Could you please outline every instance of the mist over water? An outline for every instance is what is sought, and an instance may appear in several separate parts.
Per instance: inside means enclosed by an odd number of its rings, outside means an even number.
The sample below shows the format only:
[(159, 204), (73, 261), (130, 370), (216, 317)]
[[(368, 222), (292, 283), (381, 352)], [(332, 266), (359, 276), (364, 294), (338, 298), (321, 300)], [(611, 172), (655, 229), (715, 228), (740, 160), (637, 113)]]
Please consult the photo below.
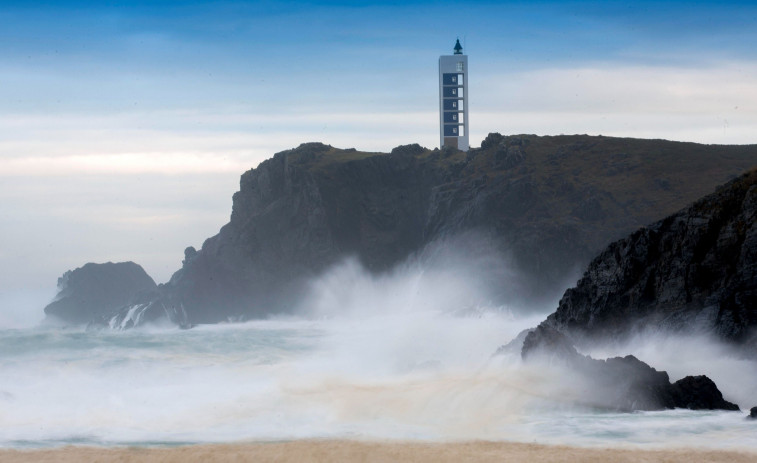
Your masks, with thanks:
[[(236, 324), (200, 326), (188, 331), (157, 326), (123, 332), (34, 329), (0, 329), (0, 447), (33, 447), (79, 443), (103, 445), (137, 445), (272, 440), (321, 437), (341, 438), (449, 440), (482, 439), (582, 445), (697, 446), (757, 449), (757, 434), (742, 413), (675, 411), (623, 414), (598, 412), (575, 402), (580, 385), (570, 380), (570, 373), (550, 365), (522, 364), (518, 355), (491, 356), (500, 346), (543, 319), (549, 309), (516, 307), (491, 303), (501, 291), (490, 282), (510, 279), (507, 268), (491, 266), (503, 260), (464, 248), (461, 253), (425, 254), (379, 276), (372, 276), (355, 260), (346, 260), (312, 282), (310, 295), (293, 317)], [(731, 366), (751, 377), (732, 384), (734, 394), (754, 396), (754, 365), (737, 363), (714, 368), (713, 356), (687, 357), (682, 374), (699, 374), (705, 366), (726, 373)], [(674, 356), (661, 354), (665, 340), (635, 343), (637, 355), (659, 369), (668, 368), (675, 380)], [(725, 392), (728, 386), (714, 378)]]
[(356, 258), (348, 258), (311, 282), (310, 291), (298, 312), (306, 317), (325, 318), (361, 318), (387, 315), (432, 312), (436, 314), (453, 314), (463, 316), (475, 316), (484, 312), (498, 312), (517, 318), (533, 318), (540, 321), (557, 306), (559, 295), (552, 301), (538, 305), (524, 303), (523, 293), (528, 291), (525, 279), (511, 268), (509, 252), (500, 248), (495, 240), (486, 233), (472, 231), (437, 240), (389, 271), (376, 275), (365, 269)]
[(31, 328), (38, 325), (44, 319), (44, 314), (42, 308), (51, 301), (55, 294), (55, 287), (34, 290), (24, 289), (0, 291), (0, 329), (7, 328), (21, 329), (22, 328)]

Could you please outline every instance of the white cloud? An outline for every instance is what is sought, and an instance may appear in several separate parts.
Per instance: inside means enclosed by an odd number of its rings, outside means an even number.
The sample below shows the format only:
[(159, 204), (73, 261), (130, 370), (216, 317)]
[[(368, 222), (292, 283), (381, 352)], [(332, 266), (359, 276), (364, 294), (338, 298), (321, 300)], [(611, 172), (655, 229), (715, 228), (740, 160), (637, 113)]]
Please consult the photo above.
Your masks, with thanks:
[[(427, 110), (409, 112), (375, 107), (368, 94), (361, 94), (346, 108), (342, 100), (337, 111), (311, 106), (304, 102), (261, 110), (254, 105), (220, 103), (206, 110), (135, 110), (128, 112), (110, 113), (0, 114), (0, 175), (138, 174), (143, 173), (183, 174), (209, 172), (242, 172), (277, 152), (311, 140), (369, 151), (388, 151), (396, 145), (416, 142), (432, 148), (438, 144), (436, 94), (430, 91)], [(471, 142), (475, 147), (488, 132), (552, 134), (582, 133), (692, 141), (706, 143), (755, 143), (752, 127), (757, 126), (757, 62), (728, 62), (701, 68), (645, 66), (621, 66), (609, 64), (471, 76)], [(407, 96), (417, 104), (417, 95)]]
[(757, 124), (757, 62), (732, 62), (701, 68), (680, 68), (672, 67), (599, 65), (507, 73), (495, 76), (471, 77), (471, 140), (474, 145), (489, 132), (516, 133), (530, 133), (549, 135), (581, 133), (628, 137), (657, 138), (705, 143), (738, 144), (757, 143), (757, 137), (753, 129)]
[(223, 156), (215, 156), (198, 153), (180, 153), (140, 152), (138, 153), (100, 154), (61, 156), (34, 156), (22, 158), (0, 159), (0, 170), (6, 175), (61, 175), (84, 174), (121, 174), (128, 175), (150, 173), (175, 174), (190, 174), (220, 172), (242, 172), (249, 166)]
[[(529, 114), (565, 115), (585, 120), (597, 115), (610, 118), (617, 123), (613, 131), (622, 133), (626, 136), (638, 136), (636, 131), (628, 127), (638, 123), (640, 118), (649, 117), (651, 121), (645, 132), (654, 131), (661, 138), (668, 138), (666, 130), (680, 131), (690, 126), (692, 116), (703, 120), (715, 118), (741, 120), (750, 123), (757, 121), (757, 63), (745, 62), (733, 62), (701, 68), (680, 68), (674, 67), (601, 65), (533, 71), (481, 78), (479, 89), (472, 92), (472, 105), (489, 113), (523, 113), (527, 118)], [(542, 123), (532, 119), (533, 131), (542, 132)], [(668, 122), (655, 131), (659, 117), (670, 118)]]
[[(370, 151), (387, 151), (398, 145), (419, 141), (434, 145), (437, 113), (331, 113), (261, 114), (236, 112), (203, 114), (192, 112), (165, 111), (161, 112), (93, 116), (74, 114), (52, 115), (11, 115), (0, 118), (0, 176), (34, 175), (111, 174), (130, 175), (144, 173), (156, 173), (177, 175), (210, 172), (230, 172), (241, 173), (282, 150), (291, 148), (303, 142), (319, 141), (341, 147), (353, 147)], [(426, 137), (417, 137), (418, 133), (426, 133)]]

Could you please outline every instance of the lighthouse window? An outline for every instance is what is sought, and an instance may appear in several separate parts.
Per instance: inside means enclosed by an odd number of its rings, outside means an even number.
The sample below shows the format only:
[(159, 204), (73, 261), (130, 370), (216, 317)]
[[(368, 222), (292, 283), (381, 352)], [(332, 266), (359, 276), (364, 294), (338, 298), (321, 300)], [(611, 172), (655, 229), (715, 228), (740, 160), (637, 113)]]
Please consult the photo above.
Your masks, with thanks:
[(463, 62), (461, 61), (456, 63), (456, 68), (457, 72), (462, 72), (464, 71)]
[(456, 73), (444, 73), (443, 76), (443, 85), (446, 86), (453, 86), (462, 85), (458, 83), (460, 74)]
[(458, 111), (461, 106), (458, 102), (462, 100), (453, 99), (449, 98), (445, 98), (443, 101), (443, 107), (444, 111)]

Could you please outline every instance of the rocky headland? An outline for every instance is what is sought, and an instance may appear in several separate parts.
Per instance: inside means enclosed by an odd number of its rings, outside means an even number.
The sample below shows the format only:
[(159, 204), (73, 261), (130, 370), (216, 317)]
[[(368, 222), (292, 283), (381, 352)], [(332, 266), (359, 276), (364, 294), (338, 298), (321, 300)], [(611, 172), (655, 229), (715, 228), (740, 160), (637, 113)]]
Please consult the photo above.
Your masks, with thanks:
[(387, 154), (358, 152), (312, 142), (277, 154), (241, 176), (239, 191), (234, 195), (230, 221), (198, 249), (187, 247), (182, 268), (153, 292), (135, 295), (119, 309), (108, 303), (75, 319), (123, 329), (163, 317), (181, 326), (258, 318), (291, 310), (304, 296), (308, 280), (346, 257), (355, 257), (374, 274), (388, 270), (438, 240), (476, 229), (492, 239), (487, 244), (506, 257), (520, 279), (516, 293), (502, 283), (499, 303), (519, 298), (526, 304), (555, 301), (570, 280), (607, 244), (681, 208), (756, 164), (757, 146), (715, 146), (654, 140), (642, 140), (583, 135), (544, 137), (530, 135), (508, 136), (490, 134), (479, 147), (466, 153), (451, 149), (429, 150), (416, 145), (399, 146)]
[(498, 352), (512, 352), (520, 348), (522, 357), (526, 362), (538, 358), (556, 362), (591, 383), (582, 401), (595, 406), (620, 410), (650, 410), (674, 408), (739, 410), (737, 406), (726, 401), (713, 382), (705, 376), (688, 376), (670, 385), (667, 373), (659, 372), (632, 356), (596, 360), (578, 353), (575, 345), (589, 347), (594, 343), (620, 342), (640, 333), (703, 335), (730, 345), (745, 357), (757, 359), (757, 168), (742, 175), (686, 208), (611, 244), (593, 260), (576, 286), (566, 291), (556, 311), (536, 328), (522, 333)]

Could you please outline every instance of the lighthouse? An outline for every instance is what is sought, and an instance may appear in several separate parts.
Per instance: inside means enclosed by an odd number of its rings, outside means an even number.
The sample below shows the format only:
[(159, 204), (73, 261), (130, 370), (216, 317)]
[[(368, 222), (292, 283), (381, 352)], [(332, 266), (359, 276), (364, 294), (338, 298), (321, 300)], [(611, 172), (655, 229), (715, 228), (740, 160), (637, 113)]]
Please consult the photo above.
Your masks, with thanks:
[(467, 57), (463, 52), (458, 38), (454, 47), (454, 54), (439, 56), (439, 86), (440, 120), (440, 147), (450, 146), (466, 152), (469, 148), (468, 84), (468, 66)]

